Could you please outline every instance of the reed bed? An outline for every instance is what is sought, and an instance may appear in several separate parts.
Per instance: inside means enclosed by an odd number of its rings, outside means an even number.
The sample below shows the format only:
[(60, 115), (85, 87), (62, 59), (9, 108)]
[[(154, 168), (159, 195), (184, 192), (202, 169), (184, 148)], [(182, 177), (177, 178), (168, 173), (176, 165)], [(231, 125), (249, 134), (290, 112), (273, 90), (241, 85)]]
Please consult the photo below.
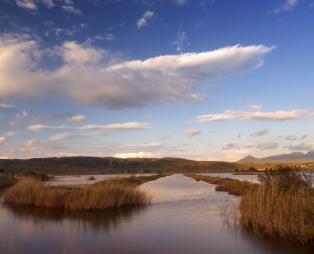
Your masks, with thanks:
[(305, 175), (296, 174), (291, 168), (286, 167), (275, 170), (268, 170), (258, 177), (262, 184), (257, 184), (228, 178), (224, 178), (205, 176), (194, 174), (186, 174), (198, 181), (204, 181), (211, 184), (216, 184), (216, 191), (225, 191), (230, 194), (242, 196), (240, 205), (241, 225), (259, 235), (265, 235), (274, 238), (280, 238), (286, 240), (293, 240), (303, 244), (314, 244), (314, 192), (311, 179), (307, 179)]
[(197, 181), (203, 181), (208, 183), (217, 185), (215, 188), (216, 191), (223, 191), (233, 195), (243, 195), (249, 191), (250, 189), (255, 188), (258, 184), (254, 184), (247, 181), (241, 181), (236, 179), (226, 178), (207, 176), (195, 174), (186, 174), (186, 176), (190, 177), (196, 180)]
[(150, 176), (146, 176), (122, 178), (116, 178), (104, 181), (85, 187), (73, 187), (69, 188), (65, 187), (55, 187), (42, 184), (39, 180), (32, 178), (26, 178), (21, 180), (3, 194), (3, 203), (12, 206), (22, 206), (39, 207), (54, 208), (70, 210), (100, 210), (132, 206), (146, 205), (150, 203), (151, 199), (147, 194), (136, 187), (142, 183), (160, 178), (166, 175), (154, 175)]
[(303, 244), (309, 243), (314, 244), (314, 192), (309, 182), (301, 176), (288, 171), (286, 172), (278, 172), (266, 173), (266, 176), (260, 185), (256, 188), (250, 189), (242, 199), (240, 206), (241, 218), (241, 222), (244, 227), (253, 230), (255, 233), (272, 237), (278, 237), (287, 240), (295, 240)]

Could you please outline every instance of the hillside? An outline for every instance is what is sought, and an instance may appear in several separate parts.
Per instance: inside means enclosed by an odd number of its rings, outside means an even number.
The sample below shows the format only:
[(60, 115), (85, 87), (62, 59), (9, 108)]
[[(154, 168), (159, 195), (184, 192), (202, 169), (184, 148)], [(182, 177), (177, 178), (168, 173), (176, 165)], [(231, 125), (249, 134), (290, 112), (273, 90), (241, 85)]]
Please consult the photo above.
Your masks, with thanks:
[(0, 169), (11, 172), (18, 173), (29, 172), (31, 171), (44, 173), (61, 175), (68, 174), (97, 174), (116, 173), (127, 172), (131, 173), (142, 172), (186, 172), (190, 171), (194, 172), (219, 171), (229, 171), (238, 169), (242, 166), (238, 163), (205, 161), (196, 161), (177, 158), (162, 158), (158, 159), (154, 158), (148, 159), (122, 159), (110, 157), (63, 157), (59, 158), (38, 158), (22, 160), (18, 159), (4, 159), (0, 160)]

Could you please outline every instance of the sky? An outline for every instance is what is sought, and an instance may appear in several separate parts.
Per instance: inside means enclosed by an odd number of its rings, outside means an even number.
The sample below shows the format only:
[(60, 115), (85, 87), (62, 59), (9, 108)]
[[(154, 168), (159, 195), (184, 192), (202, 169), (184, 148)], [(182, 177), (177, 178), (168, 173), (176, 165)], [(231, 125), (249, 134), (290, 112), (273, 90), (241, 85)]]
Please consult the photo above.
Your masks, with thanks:
[(249, 155), (260, 157), (283, 153), (314, 151), (314, 69), (314, 0), (88, 0), (0, 0), (0, 158), (20, 158), (74, 156), (113, 156), (122, 158), (175, 157), (199, 160), (216, 160), (235, 161)]

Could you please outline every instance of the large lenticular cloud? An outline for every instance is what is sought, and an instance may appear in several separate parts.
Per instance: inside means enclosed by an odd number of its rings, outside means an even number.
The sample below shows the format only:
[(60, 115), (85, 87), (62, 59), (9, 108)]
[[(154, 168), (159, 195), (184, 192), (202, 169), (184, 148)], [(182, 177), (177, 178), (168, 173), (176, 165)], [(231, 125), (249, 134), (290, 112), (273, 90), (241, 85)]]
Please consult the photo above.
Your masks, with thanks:
[(237, 45), (206, 52), (159, 56), (143, 60), (136, 60), (110, 64), (110, 58), (105, 50), (74, 42), (66, 42), (56, 48), (43, 48), (37, 41), (21, 36), (4, 35), (0, 37), (0, 97), (7, 98), (14, 98), (39, 99), (51, 95), (67, 97), (79, 102), (95, 105), (101, 105), (111, 108), (123, 108), (143, 105), (153, 103), (183, 101), (199, 99), (203, 96), (192, 90), (195, 84), (205, 81), (209, 81), (259, 67), (263, 64), (264, 56), (273, 49), (262, 45), (243, 46)]

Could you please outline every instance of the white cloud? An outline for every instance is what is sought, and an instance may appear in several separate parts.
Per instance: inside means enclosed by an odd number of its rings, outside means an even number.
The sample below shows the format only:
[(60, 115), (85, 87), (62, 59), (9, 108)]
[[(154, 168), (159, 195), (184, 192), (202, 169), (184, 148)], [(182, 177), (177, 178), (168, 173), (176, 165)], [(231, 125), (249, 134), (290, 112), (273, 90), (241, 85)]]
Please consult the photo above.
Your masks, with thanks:
[(6, 141), (6, 137), (2, 136), (0, 136), (0, 145), (4, 143)]
[(15, 0), (17, 6), (25, 9), (33, 10), (37, 10), (38, 8), (34, 0)]
[(15, 105), (3, 103), (0, 103), (0, 109), (14, 109), (17, 107)]
[(202, 134), (202, 132), (200, 130), (193, 128), (189, 129), (188, 129), (183, 132), (183, 136), (191, 138), (189, 137), (192, 137), (197, 136)]
[(267, 129), (262, 129), (264, 130), (260, 130), (252, 133), (251, 136), (254, 137), (258, 137), (267, 135), (270, 131)]
[(82, 13), (80, 9), (74, 6), (74, 2), (71, 0), (65, 0), (62, 2), (64, 2), (62, 6), (62, 9), (66, 12), (73, 13), (71, 14), (81, 15)]
[(72, 135), (69, 133), (61, 133), (54, 135), (49, 138), (48, 141), (49, 142), (54, 142), (63, 141), (69, 138)]
[(300, 0), (284, 0), (282, 5), (278, 8), (277, 8), (272, 12), (276, 14), (284, 11), (288, 11), (292, 10), (299, 4)]
[(152, 158), (156, 157), (153, 153), (149, 152), (139, 151), (141, 152), (127, 153), (118, 153), (114, 154), (114, 157), (126, 159), (129, 158)]
[(55, 0), (42, 0), (42, 2), (47, 8), (51, 8), (55, 6), (54, 1)]
[(111, 33), (109, 33), (105, 35), (105, 40), (110, 41), (114, 40), (115, 38), (115, 36)]
[(187, 38), (187, 36), (185, 32), (183, 31), (182, 31), (178, 33), (176, 41), (172, 42), (174, 43), (172, 44), (176, 46), (176, 50), (179, 52), (181, 52), (183, 50), (184, 44)]
[(37, 2), (38, 4), (39, 2), (44, 5), (48, 8), (51, 8), (55, 6), (54, 0), (15, 0), (15, 2), (18, 7), (30, 10), (37, 10), (38, 8)]
[(149, 20), (154, 16), (154, 12), (150, 11), (146, 11), (143, 15), (137, 22), (136, 24), (138, 29), (139, 29), (147, 25), (148, 20)]
[(32, 149), (38, 144), (39, 144), (39, 141), (35, 139), (30, 139), (26, 141), (25, 142), (21, 149), (19, 150), (24, 153), (27, 152)]
[(299, 119), (312, 116), (314, 115), (314, 113), (308, 110), (304, 109), (294, 109), (287, 111), (281, 110), (277, 111), (265, 112), (260, 108), (252, 109), (248, 111), (238, 111), (228, 110), (218, 114), (210, 114), (197, 116), (196, 118), (198, 122), (207, 122), (227, 120), (231, 121), (232, 120), (244, 121), (253, 120), (257, 120), (282, 121)]
[(71, 122), (75, 122), (77, 123), (86, 121), (85, 120), (85, 116), (83, 115), (75, 115), (68, 117), (68, 118), (67, 120)]
[(28, 126), (28, 129), (32, 131), (53, 130), (105, 130), (133, 130), (146, 129), (151, 127), (149, 123), (137, 122), (127, 122), (125, 123), (116, 123), (104, 125), (86, 125), (79, 127), (71, 127), (63, 125), (59, 126), (53, 126), (41, 124), (31, 125)]
[[(167, 55), (150, 58), (146, 60), (136, 60), (112, 63), (106, 51), (73, 42), (66, 42), (61, 46), (53, 49), (41, 48), (38, 42), (18, 36), (7, 36), (0, 36), (0, 97), (9, 98), (38, 99), (53, 95), (67, 97), (79, 102), (96, 105), (103, 105), (109, 108), (125, 108), (161, 102), (191, 101), (204, 97), (192, 90), (194, 86), (203, 81), (209, 81), (259, 67), (263, 64), (264, 55), (273, 49), (262, 45), (255, 45), (243, 47), (238, 45), (200, 53), (188, 53), (176, 55)], [(62, 64), (54, 70), (44, 68), (42, 62), (56, 61), (56, 56), (60, 58)]]

